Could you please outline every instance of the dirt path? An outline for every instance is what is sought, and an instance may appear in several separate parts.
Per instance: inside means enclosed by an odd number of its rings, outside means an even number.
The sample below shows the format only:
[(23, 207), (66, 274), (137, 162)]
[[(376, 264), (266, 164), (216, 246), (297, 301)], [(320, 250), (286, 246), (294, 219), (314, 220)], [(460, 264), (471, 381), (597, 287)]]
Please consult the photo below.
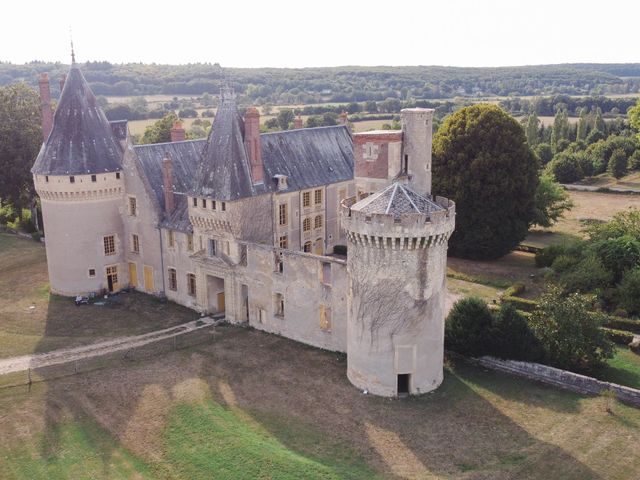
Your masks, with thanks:
[(217, 324), (218, 321), (208, 317), (203, 318), (177, 326), (135, 336), (122, 337), (111, 340), (78, 347), (57, 350), (45, 353), (14, 357), (0, 360), (0, 375), (16, 372), (25, 371), (30, 368), (36, 368), (65, 363), (138, 347), (158, 341), (177, 336)]

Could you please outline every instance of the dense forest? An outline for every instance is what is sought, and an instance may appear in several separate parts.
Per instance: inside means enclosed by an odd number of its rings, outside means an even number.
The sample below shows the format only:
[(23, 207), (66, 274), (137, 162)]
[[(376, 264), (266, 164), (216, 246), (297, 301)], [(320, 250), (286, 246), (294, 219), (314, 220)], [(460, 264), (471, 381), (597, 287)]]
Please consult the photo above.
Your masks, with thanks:
[[(223, 68), (218, 64), (159, 65), (155, 64), (113, 64), (103, 61), (85, 62), (80, 66), (96, 95), (150, 95), (154, 94), (189, 95), (201, 95), (205, 93), (217, 93), (222, 82), (229, 82), (237, 92), (256, 104), (305, 104), (327, 102), (346, 102), (381, 101), (388, 99), (441, 99), (470, 96), (489, 96), (596, 95), (634, 93), (640, 91), (640, 64), (574, 64), (489, 68), (470, 68), (427, 66), (401, 67), (345, 67), (288, 69), (264, 68)], [(53, 80), (67, 72), (68, 65), (35, 61), (24, 65), (0, 63), (0, 86), (20, 81), (36, 86), (38, 73), (48, 72)], [(53, 96), (58, 96), (58, 82), (52, 82)]]

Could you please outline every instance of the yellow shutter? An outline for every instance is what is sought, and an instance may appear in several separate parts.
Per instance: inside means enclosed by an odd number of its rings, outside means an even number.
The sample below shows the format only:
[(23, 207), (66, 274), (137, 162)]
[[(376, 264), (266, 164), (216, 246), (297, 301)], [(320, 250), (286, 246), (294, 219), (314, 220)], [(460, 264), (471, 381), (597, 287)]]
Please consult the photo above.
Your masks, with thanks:
[(130, 282), (129, 282), (131, 287), (137, 288), (138, 284), (137, 271), (137, 267), (136, 263), (130, 261), (129, 266), (129, 276)]
[(154, 290), (153, 272), (153, 268), (150, 266), (145, 265), (144, 268), (144, 283), (145, 291), (149, 292), (153, 292)]

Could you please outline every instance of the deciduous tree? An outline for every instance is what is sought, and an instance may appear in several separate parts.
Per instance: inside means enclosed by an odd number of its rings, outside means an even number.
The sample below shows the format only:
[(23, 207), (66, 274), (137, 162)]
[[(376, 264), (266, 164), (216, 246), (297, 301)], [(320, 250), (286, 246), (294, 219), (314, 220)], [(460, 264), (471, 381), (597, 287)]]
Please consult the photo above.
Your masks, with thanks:
[(497, 258), (509, 252), (523, 240), (535, 215), (535, 195), (538, 183), (538, 161), (526, 141), (524, 131), (517, 121), (497, 106), (481, 104), (461, 109), (447, 118), (433, 138), (433, 193), (448, 197), (457, 202), (456, 230), (450, 241), (450, 250), (453, 255), (469, 258), (482, 259)]

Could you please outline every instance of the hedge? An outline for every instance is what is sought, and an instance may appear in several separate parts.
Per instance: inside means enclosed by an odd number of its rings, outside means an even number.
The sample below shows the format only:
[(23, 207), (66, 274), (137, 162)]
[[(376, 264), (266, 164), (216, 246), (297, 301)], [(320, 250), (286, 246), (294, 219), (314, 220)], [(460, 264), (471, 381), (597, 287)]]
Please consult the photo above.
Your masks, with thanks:
[(602, 327), (602, 329), (610, 340), (617, 344), (626, 345), (630, 344), (633, 340), (634, 336), (632, 333), (625, 331), (607, 328)]
[(535, 301), (514, 296), (508, 296), (506, 295), (502, 297), (502, 303), (509, 303), (515, 306), (516, 309), (521, 311), (528, 312), (533, 312), (536, 308), (538, 304)]
[(629, 319), (625, 318), (612, 316), (607, 317), (606, 327), (613, 329), (625, 331), (632, 332), (640, 334), (640, 320)]

